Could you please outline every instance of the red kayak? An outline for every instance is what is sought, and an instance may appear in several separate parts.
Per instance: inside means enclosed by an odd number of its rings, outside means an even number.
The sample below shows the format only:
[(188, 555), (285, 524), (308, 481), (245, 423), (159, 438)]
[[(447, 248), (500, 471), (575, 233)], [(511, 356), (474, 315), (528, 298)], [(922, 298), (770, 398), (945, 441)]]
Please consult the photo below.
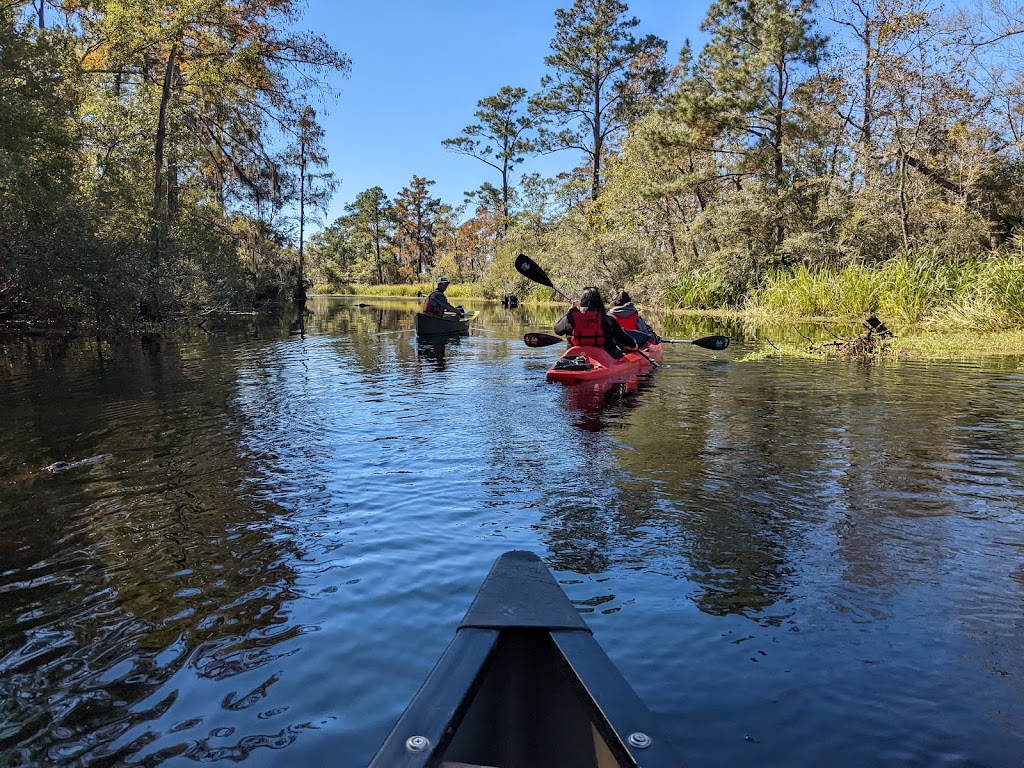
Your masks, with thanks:
[[(547, 380), (568, 383), (591, 381), (630, 372), (644, 370), (652, 366), (651, 362), (636, 352), (626, 352), (623, 358), (617, 360), (609, 355), (602, 347), (574, 346), (569, 347), (553, 367), (546, 372)], [(643, 352), (654, 361), (659, 362), (663, 359), (662, 344), (651, 344), (643, 348)]]

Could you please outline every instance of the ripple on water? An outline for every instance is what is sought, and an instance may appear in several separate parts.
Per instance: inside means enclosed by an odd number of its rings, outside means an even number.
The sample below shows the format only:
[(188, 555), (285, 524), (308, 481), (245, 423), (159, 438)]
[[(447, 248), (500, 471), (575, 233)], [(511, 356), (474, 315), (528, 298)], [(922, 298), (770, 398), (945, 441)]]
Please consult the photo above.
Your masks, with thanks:
[[(0, 437), (0, 474), (9, 481), (0, 510), (0, 762), (81, 766), (243, 760), (249, 765), (326, 765), (343, 749), (354, 765), (365, 764), (445, 647), (494, 558), (508, 548), (529, 548), (542, 554), (607, 651), (696, 765), (1008, 764), (1024, 752), (1021, 670), (1024, 604), (1022, 377), (976, 366), (848, 366), (786, 361), (736, 364), (733, 354), (673, 347), (667, 366), (636, 388), (603, 393), (599, 402), (542, 381), (555, 351), (523, 348), (522, 332), (551, 324), (540, 308), (521, 315), (485, 314), (489, 335), (437, 346), (420, 344), (409, 333), (412, 303), (313, 300), (302, 337), (256, 320), (239, 336), (219, 327), (209, 336), (142, 349), (135, 341), (99, 363), (95, 354), (28, 368), (4, 381), (0, 405), (13, 428)], [(57, 476), (37, 471), (48, 463), (106, 453), (113, 459)], [(68, 393), (40, 401), (39, 391)]]

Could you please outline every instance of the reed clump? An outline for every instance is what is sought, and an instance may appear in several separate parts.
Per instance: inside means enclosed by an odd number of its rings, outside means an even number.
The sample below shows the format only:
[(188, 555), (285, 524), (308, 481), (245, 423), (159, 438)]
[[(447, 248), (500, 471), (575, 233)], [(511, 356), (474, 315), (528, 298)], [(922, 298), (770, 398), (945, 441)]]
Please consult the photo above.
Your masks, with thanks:
[(737, 285), (722, 274), (709, 270), (694, 269), (679, 276), (676, 281), (664, 291), (662, 300), (666, 309), (678, 309), (683, 308), (701, 310), (709, 310), (738, 305), (743, 294)]
[(745, 306), (747, 310), (796, 317), (824, 317), (855, 318), (874, 313), (901, 327), (942, 325), (989, 330), (1001, 330), (1024, 327), (1024, 248), (1010, 254), (948, 263), (935, 252), (919, 252), (892, 258), (876, 266), (853, 264), (841, 268), (811, 267), (803, 264), (770, 272), (746, 297)]

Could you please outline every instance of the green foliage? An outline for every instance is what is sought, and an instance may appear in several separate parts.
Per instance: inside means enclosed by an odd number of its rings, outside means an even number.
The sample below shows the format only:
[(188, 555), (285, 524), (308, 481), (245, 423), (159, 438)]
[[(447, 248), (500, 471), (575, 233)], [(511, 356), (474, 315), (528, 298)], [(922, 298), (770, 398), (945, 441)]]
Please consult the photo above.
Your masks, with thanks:
[(667, 308), (706, 310), (737, 306), (742, 295), (737, 286), (720, 273), (705, 269), (695, 269), (679, 276), (676, 282), (664, 291), (663, 300)]
[(496, 189), (488, 184), (481, 188), (481, 193), (486, 196), (493, 194), (503, 217), (507, 218), (510, 213), (510, 203), (512, 195), (511, 176), (513, 169), (525, 159), (526, 155), (536, 150), (532, 135), (541, 121), (538, 116), (525, 109), (527, 94), (526, 88), (507, 86), (500, 88), (498, 93), (478, 101), (475, 116), (480, 122), (464, 128), (461, 136), (444, 140), (442, 144), (452, 151), (476, 158), (497, 171), (501, 178), (501, 189)]
[[(423, 298), (436, 288), (436, 284), (429, 282), (412, 284), (350, 284), (342, 286), (347, 290), (335, 292), (351, 295), (376, 297), (401, 298)], [(478, 284), (472, 283), (461, 284), (452, 282), (445, 293), (448, 300), (462, 299), (485, 298), (482, 287)]]
[(666, 42), (652, 35), (637, 40), (631, 31), (640, 24), (636, 17), (627, 17), (628, 6), (620, 0), (576, 0), (570, 8), (556, 10), (556, 32), (551, 44), (551, 54), (544, 59), (552, 72), (541, 79), (542, 92), (533, 101), (532, 109), (554, 124), (541, 126), (540, 147), (545, 150), (567, 149), (582, 150), (587, 156), (591, 198), (597, 200), (602, 184), (601, 176), (615, 141), (623, 135), (630, 124), (650, 111), (668, 83), (668, 73), (664, 65)]
[[(313, 184), (311, 170), (326, 160), (316, 146), (321, 130), (300, 98), (319, 83), (309, 75), (347, 69), (348, 61), (318, 37), (291, 32), (296, 17), (294, 0), (194, 0), (158, 7), (135, 0), (128, 2), (65, 3), (56, 19), (66, 25), (37, 30), (15, 2), (0, 6), (0, 294), (0, 316), (114, 320), (137, 318), (143, 308), (156, 317), (207, 306), (241, 305), (284, 298), (283, 286), (302, 282), (299, 255), (286, 247), (292, 228), (286, 207), (298, 199), (300, 230), (309, 209), (321, 203), (329, 184)], [(293, 129), (305, 148), (290, 158), (283, 155), (281, 129)], [(295, 159), (295, 180), (287, 162)]]
[(902, 324), (912, 325), (921, 321), (929, 311), (955, 297), (960, 286), (963, 271), (942, 261), (935, 251), (916, 253), (891, 259), (883, 264), (879, 276), (880, 284), (878, 310), (886, 317), (897, 318)]

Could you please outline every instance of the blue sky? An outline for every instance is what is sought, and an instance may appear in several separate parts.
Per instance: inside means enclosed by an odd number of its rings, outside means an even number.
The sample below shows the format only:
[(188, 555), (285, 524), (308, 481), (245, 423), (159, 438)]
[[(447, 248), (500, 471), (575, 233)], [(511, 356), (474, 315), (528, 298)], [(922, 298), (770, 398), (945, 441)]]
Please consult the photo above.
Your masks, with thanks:
[[(338, 100), (315, 107), (330, 114), (321, 114), (331, 169), (341, 181), (325, 221), (330, 224), (360, 191), (380, 185), (391, 198), (416, 175), (435, 180), (432, 192), (451, 206), (462, 203), (465, 191), (474, 189), (484, 182), (499, 183), (496, 173), (478, 160), (443, 149), (441, 140), (459, 135), (464, 127), (473, 123), (477, 100), (495, 94), (502, 85), (521, 86), (536, 93), (554, 31), (555, 9), (570, 7), (572, 0), (522, 0), (500, 3), (475, 0), (386, 0), (352, 3), (335, 0), (310, 0), (300, 27), (322, 35), (353, 61), (350, 78), (337, 80), (341, 92)], [(687, 37), (699, 50), (700, 28), (710, 0), (628, 0), (629, 12), (641, 20), (635, 34), (654, 34), (668, 41), (670, 62), (674, 62)], [(517, 171), (547, 173), (570, 168), (579, 160), (564, 151), (543, 159), (528, 159)]]

